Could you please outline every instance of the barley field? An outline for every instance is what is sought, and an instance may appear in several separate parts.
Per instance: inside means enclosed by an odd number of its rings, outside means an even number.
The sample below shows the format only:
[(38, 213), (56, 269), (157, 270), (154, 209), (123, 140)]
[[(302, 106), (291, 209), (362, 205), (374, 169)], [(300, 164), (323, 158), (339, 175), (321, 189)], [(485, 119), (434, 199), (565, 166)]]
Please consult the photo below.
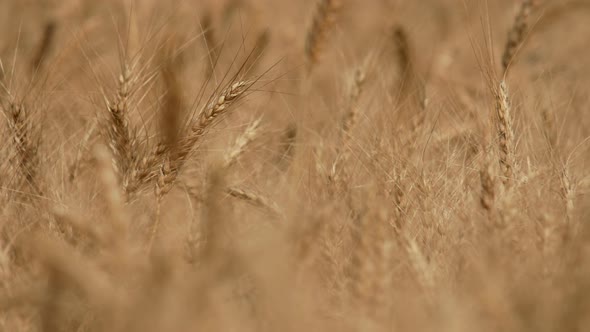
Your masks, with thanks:
[(86, 332), (227, 331), (535, 331), (590, 331), (590, 86), (589, 33), (590, 1), (582, 0), (210, 0), (0, 0), (0, 331)]

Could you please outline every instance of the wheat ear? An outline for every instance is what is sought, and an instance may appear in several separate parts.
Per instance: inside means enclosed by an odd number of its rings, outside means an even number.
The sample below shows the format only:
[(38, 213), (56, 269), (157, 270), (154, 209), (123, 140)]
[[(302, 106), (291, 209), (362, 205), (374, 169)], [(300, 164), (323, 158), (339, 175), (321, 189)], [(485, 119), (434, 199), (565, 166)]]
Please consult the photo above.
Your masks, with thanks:
[(228, 168), (232, 166), (237, 162), (239, 158), (244, 152), (247, 146), (255, 139), (258, 134), (259, 126), (260, 128), (261, 119), (257, 119), (248, 126), (242, 135), (239, 136), (232, 147), (227, 153), (223, 167)]
[(232, 84), (224, 90), (210, 103), (201, 111), (197, 118), (190, 127), (188, 134), (181, 138), (173, 149), (169, 149), (164, 145), (160, 145), (149, 164), (154, 164), (157, 169), (156, 178), (156, 195), (160, 198), (170, 190), (175, 182), (179, 172), (190, 154), (199, 141), (222, 115), (228, 112), (233, 104), (239, 100), (252, 85), (252, 82), (240, 81)]
[(260, 194), (249, 191), (242, 188), (230, 187), (226, 189), (228, 194), (232, 197), (242, 200), (252, 205), (262, 209), (268, 212), (272, 215), (277, 216), (281, 215), (280, 211), (276, 205), (268, 199)]
[(137, 152), (137, 139), (135, 131), (131, 128), (129, 118), (129, 100), (132, 88), (135, 83), (135, 78), (131, 66), (125, 64), (119, 79), (117, 91), (113, 100), (107, 103), (107, 107), (109, 116), (109, 122), (107, 130), (111, 152), (113, 156), (113, 164), (117, 173), (125, 188), (130, 187), (130, 182), (129, 177), (133, 167), (134, 154)]
[(12, 138), (21, 175), (27, 184), (33, 188), (38, 195), (41, 190), (37, 181), (37, 176), (39, 169), (39, 157), (38, 152), (40, 141), (40, 137), (32, 119), (24, 104), (16, 101), (9, 101), (5, 107), (3, 107), (8, 121), (8, 125)]
[(514, 22), (508, 34), (508, 38), (505, 47), (502, 57), (502, 64), (504, 72), (506, 73), (518, 50), (524, 40), (528, 27), (528, 19), (534, 5), (534, 0), (523, 0), (518, 13), (515, 18)]
[(175, 164), (181, 163), (192, 150), (197, 143), (207, 132), (218, 118), (228, 112), (231, 106), (237, 102), (251, 86), (252, 82), (240, 81), (230, 85), (229, 87), (221, 92), (216, 99), (201, 111), (196, 120), (192, 125), (189, 133), (180, 143), (180, 148), (178, 154), (173, 158)]
[(505, 81), (503, 79), (499, 85), (495, 95), (496, 103), (497, 127), (499, 150), (500, 156), (499, 161), (503, 174), (503, 181), (505, 185), (509, 185), (513, 179), (515, 164), (515, 145), (510, 103), (508, 89)]
[(348, 85), (348, 91), (346, 95), (345, 114), (342, 126), (343, 132), (345, 137), (349, 135), (356, 122), (357, 112), (357, 104), (360, 97), (363, 91), (364, 84), (366, 79), (366, 62), (356, 68), (353, 72), (347, 83)]
[(339, 0), (319, 0), (316, 5), (315, 13), (313, 17), (311, 25), (308, 30), (305, 42), (305, 54), (308, 61), (309, 71), (318, 62), (323, 48), (330, 31), (335, 23), (337, 14), (341, 5)]

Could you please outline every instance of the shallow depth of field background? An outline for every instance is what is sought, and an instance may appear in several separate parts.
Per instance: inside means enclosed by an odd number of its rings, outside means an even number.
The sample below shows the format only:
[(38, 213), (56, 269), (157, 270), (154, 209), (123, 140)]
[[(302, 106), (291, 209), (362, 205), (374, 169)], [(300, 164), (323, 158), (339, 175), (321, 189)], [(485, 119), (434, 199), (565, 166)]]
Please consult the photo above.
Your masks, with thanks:
[(590, 329), (590, 122), (590, 62), (588, 58), (590, 1), (428, 0), (253, 0), (183, 1), (129, 0), (0, 0), (0, 331), (585, 331)]

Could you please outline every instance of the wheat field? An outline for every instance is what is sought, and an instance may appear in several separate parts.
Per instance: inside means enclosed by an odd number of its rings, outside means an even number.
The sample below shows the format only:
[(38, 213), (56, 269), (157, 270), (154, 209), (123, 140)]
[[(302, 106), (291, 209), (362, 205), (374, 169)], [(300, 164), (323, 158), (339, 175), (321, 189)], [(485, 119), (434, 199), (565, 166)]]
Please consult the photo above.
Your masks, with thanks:
[(364, 1), (342, 0), (104, 0), (0, 0), (0, 331), (154, 331), (589, 331), (590, 327), (590, 88), (589, 32), (590, 0), (376, 0)]

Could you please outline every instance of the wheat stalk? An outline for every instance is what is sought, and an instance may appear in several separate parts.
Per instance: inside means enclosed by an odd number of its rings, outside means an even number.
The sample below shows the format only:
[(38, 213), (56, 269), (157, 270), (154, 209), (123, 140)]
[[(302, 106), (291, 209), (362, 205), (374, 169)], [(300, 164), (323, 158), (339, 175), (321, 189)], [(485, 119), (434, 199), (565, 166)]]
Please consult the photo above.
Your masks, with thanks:
[(115, 96), (111, 102), (107, 102), (108, 116), (109, 123), (107, 129), (107, 135), (109, 139), (109, 145), (113, 158), (113, 164), (126, 192), (133, 186), (133, 181), (131, 177), (136, 159), (136, 155), (139, 148), (135, 129), (131, 127), (129, 117), (129, 100), (133, 86), (137, 78), (133, 74), (133, 68), (125, 62), (118, 80), (118, 87)]
[(486, 162), (480, 171), (480, 177), (481, 189), (480, 204), (486, 211), (490, 212), (494, 209), (496, 193), (494, 180), (491, 166), (486, 160)]
[[(210, 104), (201, 111), (196, 120), (191, 126), (187, 135), (178, 141), (178, 144), (172, 148), (164, 145), (160, 145), (154, 157), (159, 164), (158, 168), (158, 172), (155, 176), (156, 180), (155, 192), (156, 196), (156, 219), (151, 233), (149, 246), (151, 247), (158, 231), (160, 220), (160, 214), (161, 202), (163, 198), (172, 188), (178, 176), (180, 170), (197, 143), (206, 133), (217, 119), (228, 111), (233, 104), (241, 98), (246, 91), (250, 88), (252, 83), (244, 81), (240, 81), (230, 85), (227, 89), (223, 90)], [(241, 151), (237, 153), (236, 158), (241, 154)]]
[(125, 205), (124, 189), (120, 185), (117, 175), (114, 168), (111, 155), (107, 149), (99, 145), (94, 148), (93, 153), (96, 162), (99, 179), (103, 189), (103, 193), (106, 203), (109, 220), (111, 225), (113, 240), (113, 246), (119, 249), (123, 244), (123, 242), (127, 236), (127, 232), (129, 221), (124, 207)]

